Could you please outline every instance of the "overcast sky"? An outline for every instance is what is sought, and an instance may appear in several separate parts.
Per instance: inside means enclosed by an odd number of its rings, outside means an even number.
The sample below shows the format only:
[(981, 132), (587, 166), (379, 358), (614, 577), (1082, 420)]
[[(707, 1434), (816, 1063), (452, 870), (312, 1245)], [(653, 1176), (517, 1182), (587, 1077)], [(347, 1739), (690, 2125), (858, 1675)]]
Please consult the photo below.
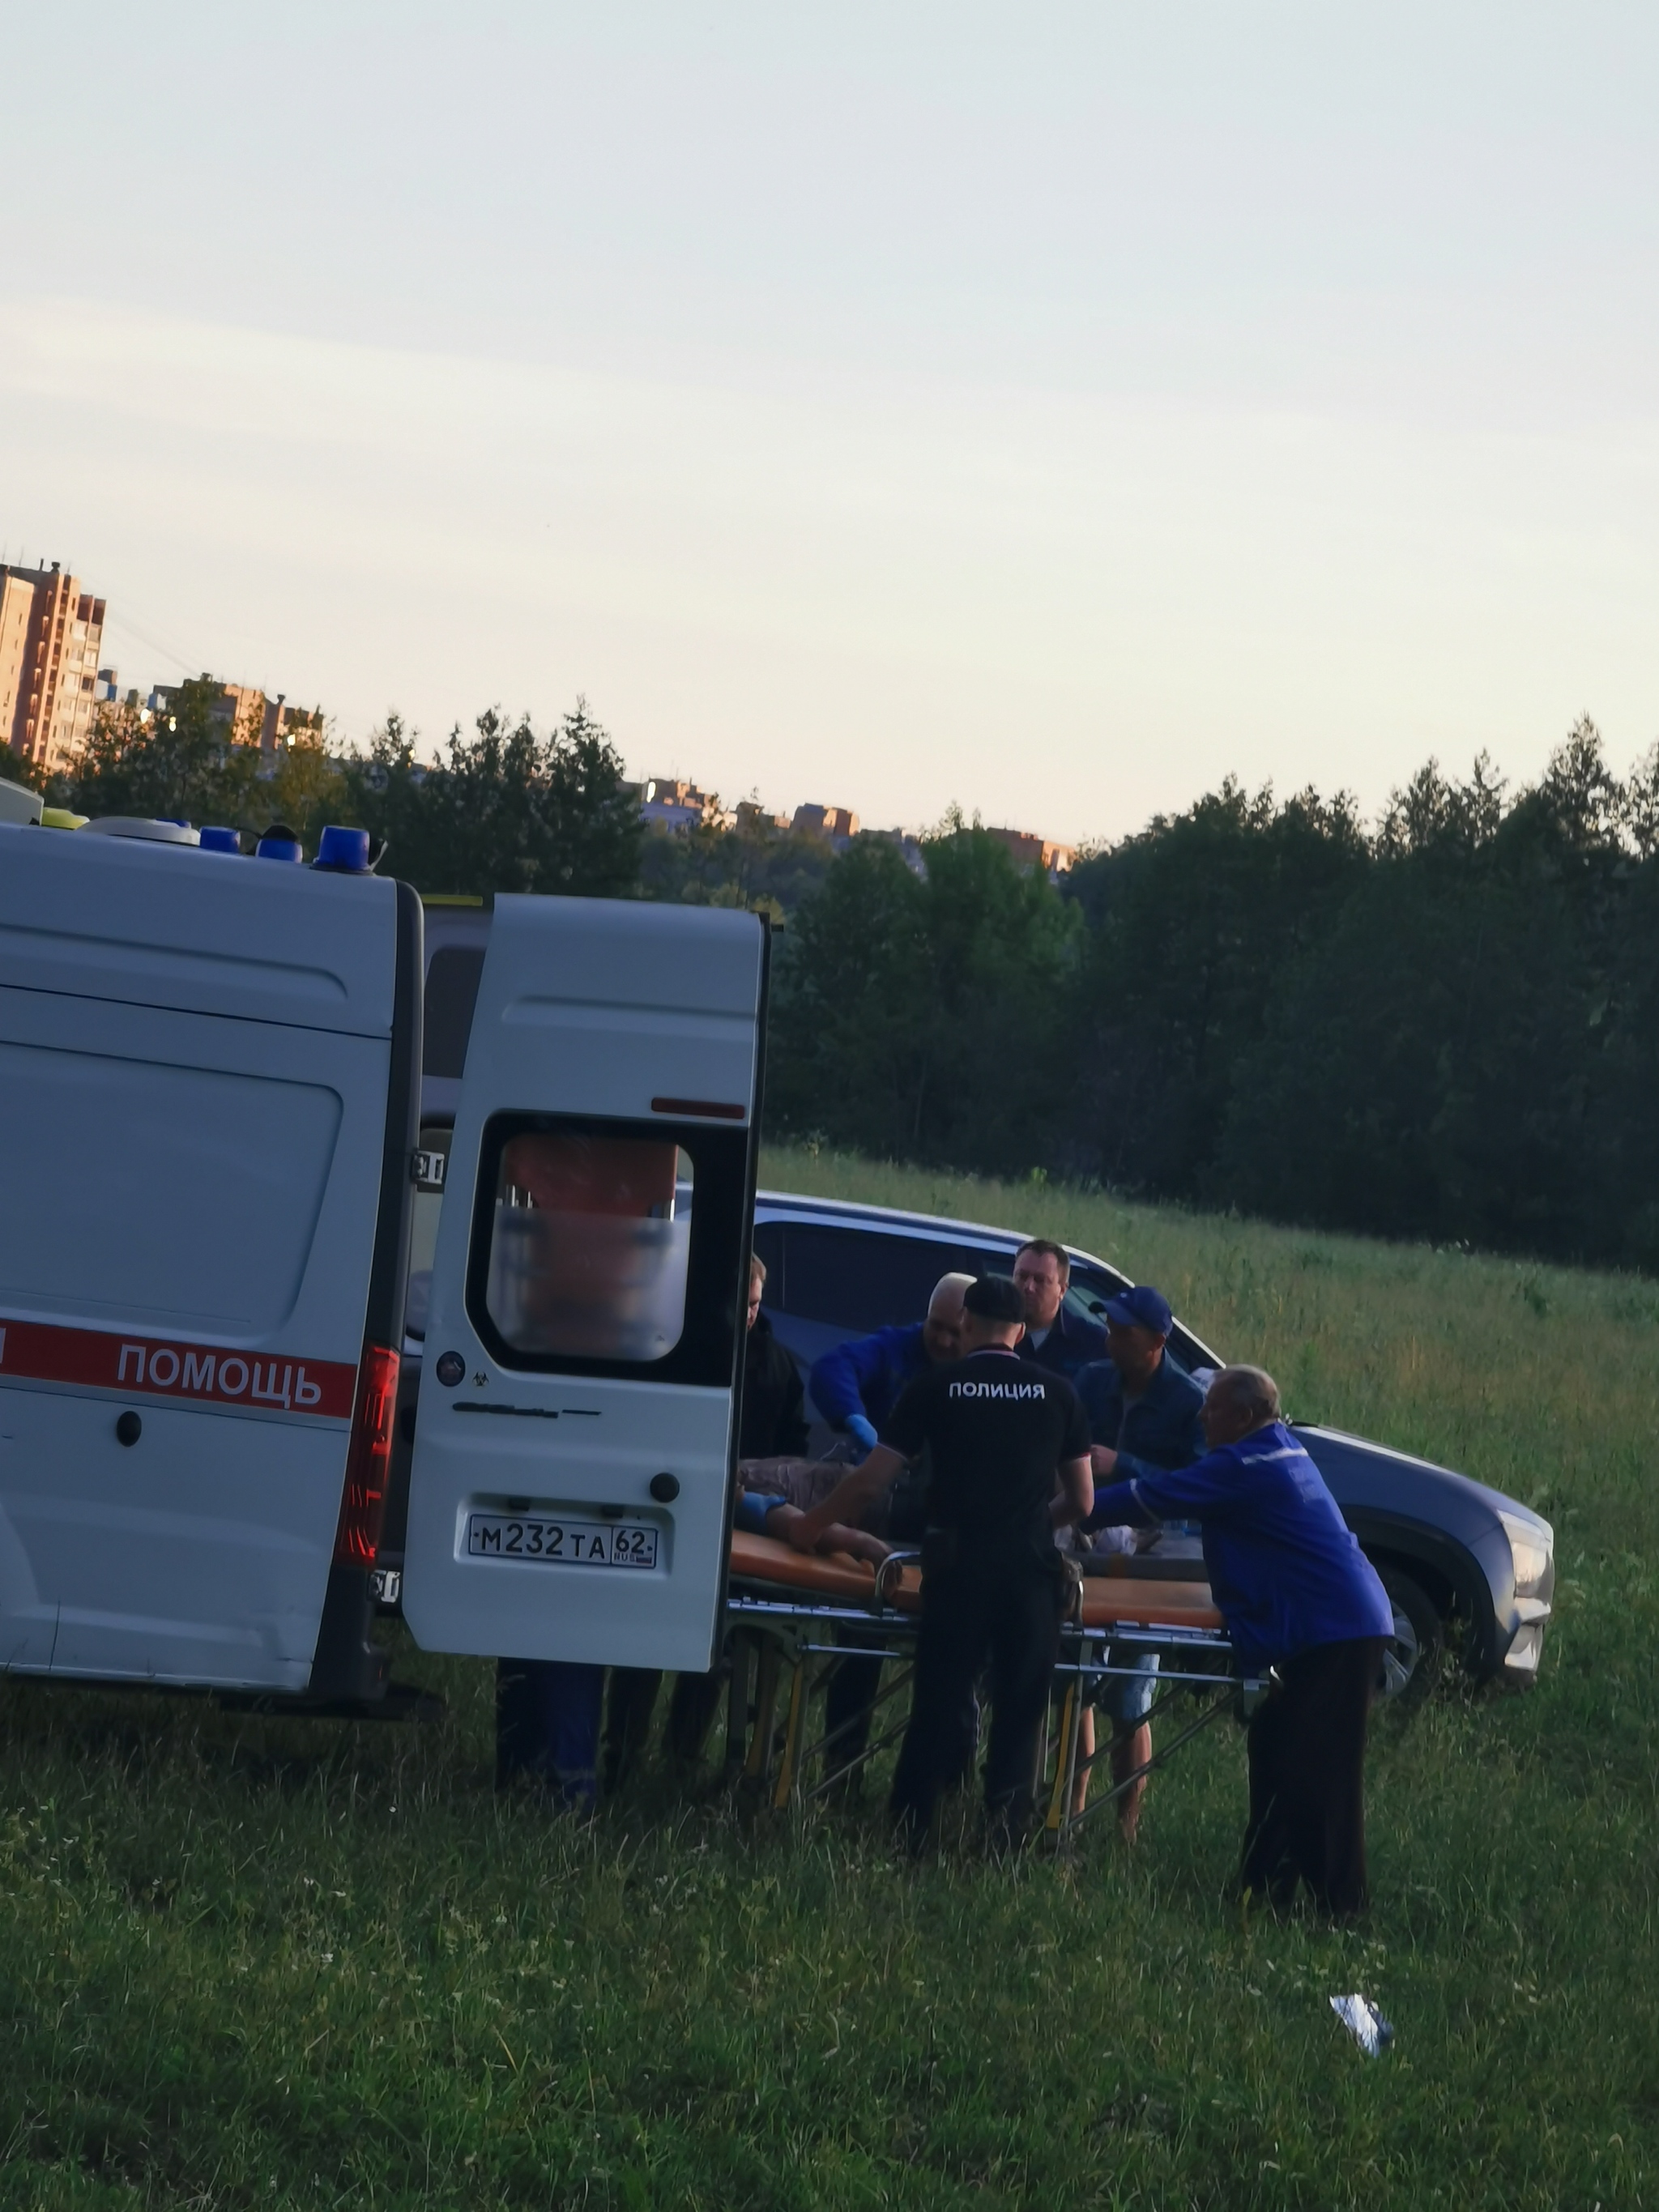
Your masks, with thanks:
[(1622, 767), (1659, 736), (1658, 12), (1650, 6), (1030, 6), (635, 7), (82, 3), (8, 12), (0, 272), (0, 556), (70, 562), (110, 605), (109, 647), (125, 684), (206, 669), (325, 706), (355, 741), (395, 705), (430, 738), (494, 700), (548, 721), (584, 692), (635, 773), (691, 773), (726, 796), (845, 803), (876, 823), (933, 821), (948, 803), (1068, 839), (1119, 835), (1236, 771), (1249, 783), (1352, 788), (1370, 809), (1431, 750), (1460, 769), (1483, 746), (1518, 779), (1588, 710)]

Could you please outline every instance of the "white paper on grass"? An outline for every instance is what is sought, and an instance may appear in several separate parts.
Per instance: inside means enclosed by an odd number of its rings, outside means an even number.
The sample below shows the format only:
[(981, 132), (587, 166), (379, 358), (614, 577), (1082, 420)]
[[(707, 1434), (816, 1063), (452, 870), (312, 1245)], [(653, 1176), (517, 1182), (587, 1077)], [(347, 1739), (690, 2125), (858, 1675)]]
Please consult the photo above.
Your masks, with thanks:
[(1358, 1993), (1329, 1997), (1331, 2008), (1367, 2056), (1376, 2057), (1388, 2048), (1394, 2039), (1394, 2029), (1372, 2001)]

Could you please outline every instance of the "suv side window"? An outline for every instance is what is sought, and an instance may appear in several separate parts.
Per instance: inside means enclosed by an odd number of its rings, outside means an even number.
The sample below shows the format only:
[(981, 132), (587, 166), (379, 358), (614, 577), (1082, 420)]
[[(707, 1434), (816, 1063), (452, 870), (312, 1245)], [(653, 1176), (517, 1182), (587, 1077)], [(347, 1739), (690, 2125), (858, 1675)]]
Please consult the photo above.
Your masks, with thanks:
[[(1008, 1273), (1012, 1261), (1001, 1252), (921, 1237), (793, 1222), (763, 1224), (755, 1241), (768, 1266), (767, 1303), (795, 1317), (865, 1334), (884, 1327), (920, 1322), (939, 1278), (949, 1271)], [(779, 1247), (781, 1265), (775, 1265), (774, 1250)]]
[(1127, 1280), (1103, 1269), (1073, 1266), (1066, 1301), (1066, 1306), (1075, 1317), (1098, 1324), (1102, 1321), (1105, 1302), (1127, 1286)]
[(753, 1230), (752, 1249), (767, 1269), (763, 1301), (767, 1308), (781, 1311), (790, 1310), (787, 1303), (787, 1275), (784, 1224), (775, 1221), (757, 1224)]

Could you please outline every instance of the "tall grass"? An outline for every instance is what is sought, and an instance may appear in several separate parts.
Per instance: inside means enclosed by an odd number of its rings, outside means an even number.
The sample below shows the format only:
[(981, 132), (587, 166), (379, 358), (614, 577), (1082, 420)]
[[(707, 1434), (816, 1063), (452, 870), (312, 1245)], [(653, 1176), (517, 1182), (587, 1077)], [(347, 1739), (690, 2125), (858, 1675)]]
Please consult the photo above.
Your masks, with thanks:
[[(1156, 1282), (1217, 1347), (1273, 1368), (1298, 1412), (1349, 1425), (1475, 1472), (1549, 1512), (1562, 1536), (1560, 1609), (1534, 1694), (1444, 1692), (1407, 1725), (1380, 1728), (1370, 1775), (1376, 1910), (1359, 1930), (1243, 1919), (1225, 1893), (1242, 1815), (1242, 1745), (1211, 1737), (1154, 1783), (1135, 1853), (1096, 1826), (1071, 1864), (989, 1868), (960, 1848), (916, 1873), (893, 1862), (875, 1813), (741, 1822), (717, 1796), (688, 1802), (656, 1772), (586, 1829), (489, 1790), (489, 1669), (400, 1650), (400, 1671), (447, 1694), (446, 1717), (420, 1727), (260, 1720), (191, 1701), (13, 1682), (0, 1693), (0, 1962), (6, 1984), (2, 2203), (27, 2207), (500, 2205), (777, 2207), (1626, 2207), (1650, 2200), (1659, 2135), (1659, 2035), (1654, 2029), (1656, 1516), (1643, 1479), (1659, 1374), (1656, 1292), (1642, 1283), (1264, 1230), (1030, 1187), (1009, 1189), (789, 1153), (768, 1160), (768, 1182), (1057, 1232)], [(1326, 2000), (1351, 1988), (1375, 1995), (1398, 2027), (1395, 2051), (1371, 2063), (1347, 2041)]]

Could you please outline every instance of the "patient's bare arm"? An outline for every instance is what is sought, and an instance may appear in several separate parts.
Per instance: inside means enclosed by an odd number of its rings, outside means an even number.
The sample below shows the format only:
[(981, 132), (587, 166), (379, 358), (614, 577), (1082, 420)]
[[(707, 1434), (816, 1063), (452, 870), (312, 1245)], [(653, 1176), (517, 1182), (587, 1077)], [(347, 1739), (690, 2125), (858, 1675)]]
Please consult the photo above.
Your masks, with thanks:
[(844, 1553), (872, 1565), (878, 1565), (889, 1556), (891, 1547), (883, 1540), (866, 1531), (841, 1523), (833, 1524), (820, 1540), (819, 1551)]
[(877, 1565), (887, 1557), (890, 1547), (882, 1540), (842, 1522), (830, 1522), (810, 1546), (799, 1541), (797, 1533), (808, 1516), (799, 1508), (786, 1504), (774, 1508), (767, 1516), (766, 1531), (769, 1536), (789, 1542), (798, 1549), (809, 1548), (821, 1553), (840, 1552)]
[(790, 1527), (787, 1539), (794, 1548), (808, 1553), (817, 1549), (823, 1533), (836, 1523), (855, 1526), (878, 1498), (885, 1493), (907, 1463), (901, 1455), (888, 1446), (878, 1444), (828, 1496)]

